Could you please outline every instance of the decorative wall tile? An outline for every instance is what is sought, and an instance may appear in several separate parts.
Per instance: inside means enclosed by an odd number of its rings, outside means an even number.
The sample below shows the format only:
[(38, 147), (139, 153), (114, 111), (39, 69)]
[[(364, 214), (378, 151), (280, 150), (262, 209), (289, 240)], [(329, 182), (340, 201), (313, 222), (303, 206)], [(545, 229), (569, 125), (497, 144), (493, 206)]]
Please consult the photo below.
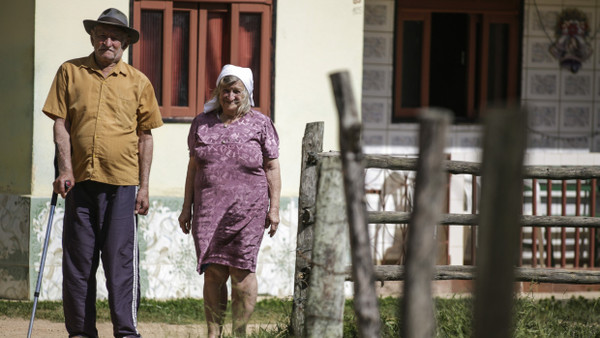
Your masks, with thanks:
[[(593, 37), (596, 30), (594, 27), (596, 27), (597, 20), (596, 15), (596, 10), (591, 3), (596, 0), (567, 0), (570, 2), (562, 7), (567, 8), (571, 8), (575, 7), (581, 11), (586, 14), (588, 20), (588, 24), (590, 28), (590, 36)], [(575, 3), (579, 1), (581, 3)]]
[(556, 137), (552, 137), (545, 134), (537, 133), (529, 131), (528, 136), (528, 149), (554, 149), (558, 147), (558, 140)]
[(30, 206), (28, 199), (19, 196), (0, 194), (0, 298), (19, 299), (27, 299), (28, 295), (29, 253), (29, 222), (28, 218)]
[[(144, 271), (146, 285), (142, 287), (142, 292), (150, 298), (165, 298), (192, 297), (202, 294), (203, 280), (196, 271), (196, 259), (194, 245), (191, 235), (182, 234), (177, 221), (180, 211), (180, 207), (166, 201), (153, 201), (148, 215), (139, 218), (140, 265), (140, 269)], [(187, 281), (187, 283), (179, 283), (178, 280)]]
[(362, 94), (368, 96), (391, 97), (393, 70), (392, 66), (374, 65), (365, 65), (363, 69), (363, 77)]
[[(596, 72), (595, 78), (595, 82), (594, 97), (596, 101), (599, 101), (600, 99), (600, 72)], [(600, 45), (599, 46), (600, 48)]]
[(528, 72), (528, 98), (533, 99), (537, 98), (544, 99), (554, 99), (558, 98), (558, 71), (531, 70), (531, 68)]
[(561, 108), (560, 125), (560, 129), (561, 133), (565, 131), (574, 132), (580, 132), (589, 133), (591, 129), (592, 107), (592, 103), (563, 103)]
[(551, 6), (531, 5), (529, 15), (529, 35), (542, 36), (548, 36), (554, 40), (554, 28), (557, 21), (558, 15), (562, 9), (556, 6)]
[(528, 84), (527, 78), (528, 80), (528, 75), (527, 68), (523, 68), (521, 74), (521, 87), (519, 88), (522, 88), (521, 95), (521, 99), (524, 100), (529, 98), (528, 95), (528, 91), (526, 90), (528, 87), (527, 82)]
[(419, 131), (394, 130), (390, 132), (387, 141), (390, 147), (390, 154), (418, 154), (419, 140)]
[(369, 1), (365, 2), (364, 29), (368, 31), (383, 31), (392, 32), (394, 28), (393, 26), (394, 22), (394, 2), (390, 0), (391, 1)]
[(578, 150), (583, 151), (589, 151), (591, 143), (589, 135), (573, 134), (565, 134), (561, 133), (559, 141), (559, 146), (561, 150), (566, 151), (574, 151)]
[(527, 101), (526, 105), (529, 113), (528, 120), (528, 124), (531, 129), (539, 131), (558, 131), (558, 109), (557, 104), (552, 102), (536, 101)]
[(558, 68), (558, 62), (553, 56), (550, 52), (549, 49), (551, 42), (547, 37), (540, 37), (532, 38), (534, 37), (528, 39), (527, 60), (527, 65), (530, 67), (545, 67)]
[(390, 123), (390, 119), (391, 107), (389, 103), (389, 99), (383, 98), (377, 98), (367, 97), (362, 99), (362, 121), (365, 128), (372, 127), (380, 127), (384, 128)]
[(593, 139), (592, 140), (592, 146), (590, 150), (592, 152), (599, 153), (600, 151), (600, 135), (594, 135)]
[(391, 146), (410, 147), (418, 147), (418, 139), (419, 135), (418, 130), (414, 132), (394, 132), (390, 134), (389, 139), (389, 143)]
[(376, 63), (391, 64), (393, 56), (393, 33), (389, 32), (364, 32), (363, 61), (366, 63)]
[(561, 98), (568, 100), (573, 99), (592, 100), (592, 72), (588, 71), (580, 71), (575, 74), (567, 71), (563, 71), (562, 76), (562, 87)]
[(482, 139), (481, 134), (477, 133), (463, 133), (459, 135), (456, 135), (453, 147), (458, 148), (482, 148)]
[(382, 154), (386, 153), (387, 149), (386, 140), (386, 131), (363, 129), (363, 152), (370, 154)]
[[(40, 293), (40, 300), (58, 300), (62, 299), (62, 240), (64, 209), (64, 200), (59, 198), (53, 217), (51, 234), (48, 242), (45, 265)], [(33, 278), (30, 278), (30, 296), (32, 298), (40, 268), (41, 256), (46, 235), (50, 211), (50, 201), (45, 199), (31, 199), (32, 208), (31, 233), (31, 251), (30, 270)], [(105, 298), (107, 293), (104, 283), (100, 282), (104, 279), (98, 279), (98, 297)]]

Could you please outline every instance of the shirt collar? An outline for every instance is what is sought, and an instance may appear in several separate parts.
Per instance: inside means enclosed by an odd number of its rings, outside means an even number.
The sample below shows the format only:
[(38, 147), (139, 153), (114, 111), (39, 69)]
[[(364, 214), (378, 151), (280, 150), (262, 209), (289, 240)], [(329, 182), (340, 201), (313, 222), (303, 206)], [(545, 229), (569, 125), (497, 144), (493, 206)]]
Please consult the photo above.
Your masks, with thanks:
[[(84, 67), (88, 68), (94, 71), (101, 73), (101, 69), (100, 68), (95, 61), (94, 52), (92, 52), (85, 60), (82, 64), (81, 66)], [(125, 67), (123, 67), (123, 63), (122, 59), (120, 59), (113, 69), (111, 73), (121, 74), (125, 76), (127, 75), (127, 73)]]

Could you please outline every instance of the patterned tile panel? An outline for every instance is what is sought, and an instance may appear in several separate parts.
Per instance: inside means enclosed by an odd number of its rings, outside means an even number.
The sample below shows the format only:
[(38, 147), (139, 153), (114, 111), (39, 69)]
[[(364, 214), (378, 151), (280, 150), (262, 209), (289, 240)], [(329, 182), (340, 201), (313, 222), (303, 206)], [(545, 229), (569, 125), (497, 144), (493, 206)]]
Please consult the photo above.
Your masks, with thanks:
[(27, 280), (29, 273), (27, 266), (29, 265), (29, 229), (28, 218), (30, 206), (30, 202), (27, 198), (11, 195), (0, 195), (0, 298), (19, 299), (24, 299), (28, 297), (28, 289), (29, 285)]
[(364, 26), (365, 30), (382, 31), (392, 32), (394, 28), (393, 26), (394, 22), (394, 1), (368, 1), (365, 3)]
[(559, 72), (557, 71), (533, 70), (528, 70), (528, 98), (533, 99), (554, 99), (558, 98)]
[(584, 71), (582, 70), (577, 73), (573, 74), (569, 72), (563, 72), (562, 76), (563, 82), (562, 86), (561, 99), (570, 100), (592, 100), (592, 82), (593, 77), (591, 71)]
[(529, 110), (528, 123), (529, 127), (534, 130), (541, 131), (558, 131), (558, 110), (557, 105), (551, 102), (539, 101), (535, 102), (529, 101), (527, 102), (528, 112)]
[[(196, 272), (196, 264), (195, 251), (191, 236), (186, 236), (180, 231), (177, 220), (182, 202), (180, 198), (164, 198), (152, 200), (149, 215), (139, 217), (138, 240), (140, 247), (140, 268), (142, 297), (161, 299), (185, 297), (202, 298), (203, 277)], [(43, 198), (31, 199), (0, 195), (0, 243), (3, 247), (0, 254), (0, 297), (14, 299), (32, 299), (38, 275), (43, 244), (45, 237), (49, 213), (49, 201)], [(265, 235), (259, 255), (257, 271), (259, 294), (284, 297), (292, 295), (298, 211), (296, 198), (283, 197), (281, 203), (280, 214), (281, 222), (276, 236), (272, 239)], [(64, 208), (61, 199), (55, 211), (41, 288), (40, 300), (62, 300), (62, 222), (64, 214)], [(100, 265), (97, 275), (98, 298), (105, 299), (107, 295), (103, 270)], [(29, 235), (27, 215), (31, 214), (31, 237)], [(6, 264), (12, 259), (20, 264)], [(22, 226), (14, 225), (20, 222)]]

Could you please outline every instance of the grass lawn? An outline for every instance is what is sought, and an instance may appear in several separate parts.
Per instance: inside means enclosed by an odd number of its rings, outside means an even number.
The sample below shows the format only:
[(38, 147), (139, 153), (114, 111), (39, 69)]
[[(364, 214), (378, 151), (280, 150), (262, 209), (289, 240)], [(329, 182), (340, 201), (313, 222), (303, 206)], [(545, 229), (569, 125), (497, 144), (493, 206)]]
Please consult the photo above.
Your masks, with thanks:
[[(588, 299), (580, 297), (567, 300), (522, 298), (516, 300), (515, 313), (515, 337), (600, 337), (600, 299)], [(183, 299), (160, 301), (142, 299), (138, 315), (139, 322), (153, 322), (171, 324), (195, 324), (204, 322), (203, 300)], [(469, 296), (449, 299), (436, 298), (437, 337), (472, 337), (471, 320), (472, 300)], [(292, 305), (292, 299), (281, 299), (272, 298), (259, 301), (251, 320), (253, 323), (272, 324), (273, 330), (262, 330), (251, 336), (257, 337), (290, 337), (288, 327), (290, 320)], [(401, 329), (400, 299), (388, 297), (380, 299), (380, 310), (382, 322), (382, 337), (398, 337)], [(29, 319), (31, 315), (32, 302), (0, 300), (0, 316)], [(63, 322), (62, 305), (61, 301), (40, 301), (36, 313), (36, 319), (45, 319), (59, 322)], [(345, 305), (344, 318), (344, 337), (357, 337), (357, 330), (354, 317), (352, 300), (348, 300)], [(98, 321), (109, 321), (108, 301), (97, 301)], [(231, 322), (229, 312), (226, 324)]]

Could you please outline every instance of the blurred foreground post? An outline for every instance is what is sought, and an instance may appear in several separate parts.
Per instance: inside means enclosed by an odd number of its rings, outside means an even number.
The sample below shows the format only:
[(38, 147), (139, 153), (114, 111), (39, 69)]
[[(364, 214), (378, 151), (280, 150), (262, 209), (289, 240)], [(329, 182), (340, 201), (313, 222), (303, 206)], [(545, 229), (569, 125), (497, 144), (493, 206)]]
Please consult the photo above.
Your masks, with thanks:
[(303, 138), (302, 145), (301, 175), (298, 204), (299, 215), (298, 220), (297, 240), (296, 259), (294, 281), (294, 291), (292, 312), (291, 319), (291, 326), (293, 335), (297, 337), (304, 337), (305, 319), (305, 309), (311, 265), (310, 261), (313, 239), (313, 228), (318, 175), (317, 174), (317, 163), (313, 155), (322, 151), (324, 126), (324, 122), (313, 122), (306, 125), (305, 133)]
[(449, 110), (435, 109), (421, 110), (420, 118), (419, 155), (417, 162), (414, 205), (408, 231), (406, 269), (403, 296), (403, 337), (412, 338), (435, 337), (435, 321), (431, 288), (431, 283), (434, 273), (434, 264), (436, 248), (435, 233), (436, 226), (441, 222), (447, 179), (447, 175), (443, 167), (447, 128), (451, 121), (451, 114)]
[(306, 336), (316, 338), (332, 337), (343, 337), (344, 283), (345, 278), (344, 257), (347, 252), (348, 230), (346, 214), (343, 212), (345, 205), (343, 181), (340, 158), (336, 156), (323, 156), (320, 161), (318, 170), (319, 174), (316, 202), (316, 210), (313, 237), (312, 266), (306, 308)]
[(522, 213), (522, 198), (523, 160), (526, 141), (526, 112), (518, 109), (497, 109), (486, 112), (485, 119), (482, 168), (482, 191), (480, 213), (480, 224), (475, 297), (474, 308), (474, 337), (512, 337), (513, 320), (512, 316), (515, 274), (514, 270), (518, 255), (520, 221)]
[(380, 337), (380, 319), (377, 296), (375, 290), (374, 270), (369, 239), (364, 188), (364, 172), (363, 155), (361, 143), (361, 124), (351, 86), (349, 72), (339, 72), (330, 75), (337, 108), (339, 116), (339, 130), (340, 144), (346, 201), (347, 216), (349, 223), (353, 281), (354, 279), (354, 307), (357, 319), (358, 332), (360, 337)]

